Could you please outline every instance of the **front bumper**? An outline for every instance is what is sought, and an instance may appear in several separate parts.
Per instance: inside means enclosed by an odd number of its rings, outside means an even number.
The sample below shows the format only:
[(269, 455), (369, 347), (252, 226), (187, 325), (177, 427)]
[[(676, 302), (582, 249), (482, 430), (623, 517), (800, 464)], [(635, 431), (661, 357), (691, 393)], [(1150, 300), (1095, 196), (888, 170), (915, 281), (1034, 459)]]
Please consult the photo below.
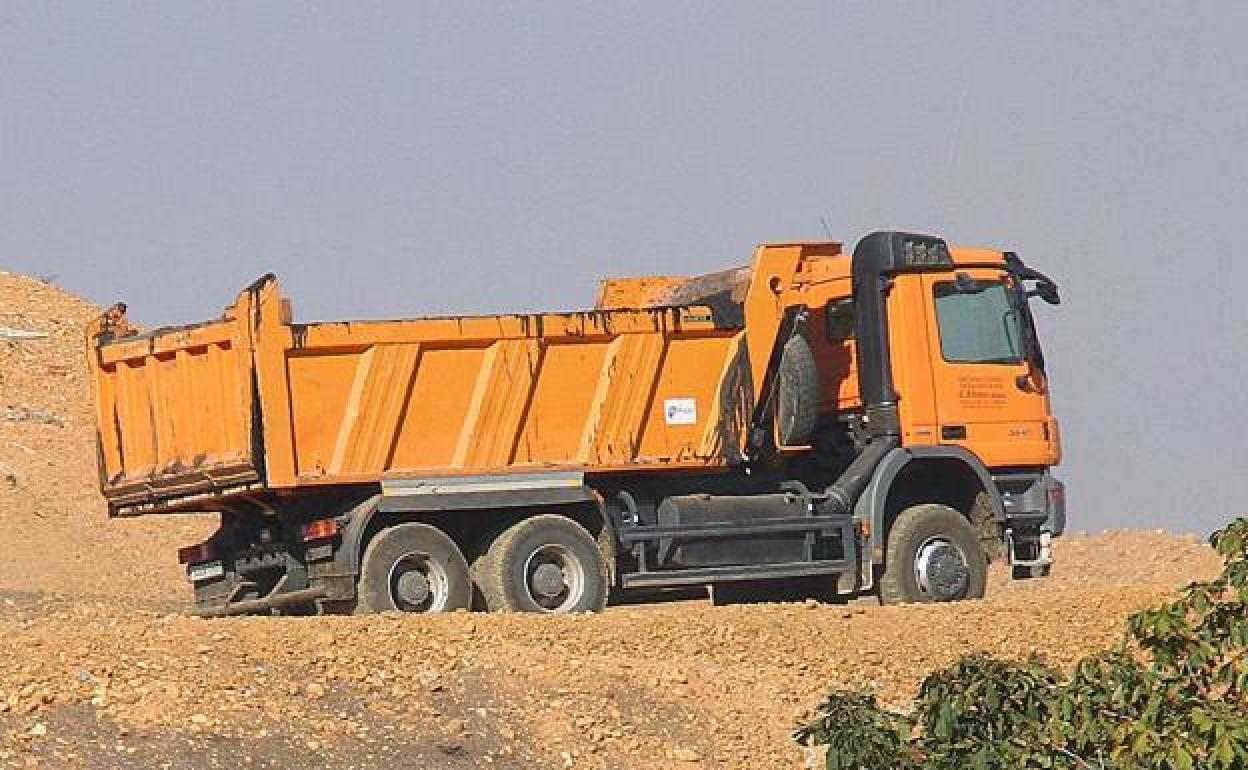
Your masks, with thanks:
[(997, 476), (995, 480), (1001, 493), (1007, 527), (1016, 524), (1022, 527), (1036, 527), (1056, 538), (1065, 532), (1067, 519), (1065, 485), (1046, 470), (1042, 473), (1016, 474)]
[(1066, 528), (1065, 485), (1046, 470), (1040, 473), (1022, 473), (999, 476), (995, 479), (1002, 496), (1005, 518), (1002, 526), (1011, 566), (1044, 568), (1052, 565), (1051, 539), (1062, 535)]

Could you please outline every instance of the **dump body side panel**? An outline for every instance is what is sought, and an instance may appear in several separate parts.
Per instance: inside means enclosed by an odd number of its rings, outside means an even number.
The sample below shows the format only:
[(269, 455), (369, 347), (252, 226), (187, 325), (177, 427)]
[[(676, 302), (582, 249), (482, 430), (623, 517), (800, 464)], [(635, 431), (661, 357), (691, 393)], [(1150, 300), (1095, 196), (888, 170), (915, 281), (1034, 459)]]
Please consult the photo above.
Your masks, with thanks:
[[(717, 328), (698, 308), (559, 315), (315, 324), (295, 328), (283, 356), (285, 398), (261, 380), (270, 484), (278, 486), (375, 480), (385, 476), (510, 472), (556, 467), (619, 468), (728, 465), (740, 459), (752, 394), (741, 328)], [(284, 441), (288, 425), (290, 456), (281, 458), (274, 448)], [(288, 403), (290, 417), (284, 421), (274, 413)], [(257, 349), (265, 356), (272, 343), (263, 339)]]

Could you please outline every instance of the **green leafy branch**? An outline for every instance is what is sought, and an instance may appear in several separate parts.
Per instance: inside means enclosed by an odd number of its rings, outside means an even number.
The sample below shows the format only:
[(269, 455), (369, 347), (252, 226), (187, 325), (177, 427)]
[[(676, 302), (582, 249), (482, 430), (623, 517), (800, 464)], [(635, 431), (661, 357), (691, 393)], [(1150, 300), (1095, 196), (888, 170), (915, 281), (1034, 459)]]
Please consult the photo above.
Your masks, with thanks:
[(832, 770), (922, 770), (1019, 768), (1125, 770), (1248, 770), (1248, 520), (1240, 519), (1210, 538), (1225, 562), (1219, 578), (1186, 586), (1175, 601), (1131, 615), (1119, 646), (1082, 659), (1066, 678), (1036, 657), (1022, 663), (1001, 661), (976, 652), (929, 676), (922, 683), (909, 716), (882, 709), (873, 696), (843, 691), (832, 692), (794, 737), (802, 745), (827, 747), (826, 767)]

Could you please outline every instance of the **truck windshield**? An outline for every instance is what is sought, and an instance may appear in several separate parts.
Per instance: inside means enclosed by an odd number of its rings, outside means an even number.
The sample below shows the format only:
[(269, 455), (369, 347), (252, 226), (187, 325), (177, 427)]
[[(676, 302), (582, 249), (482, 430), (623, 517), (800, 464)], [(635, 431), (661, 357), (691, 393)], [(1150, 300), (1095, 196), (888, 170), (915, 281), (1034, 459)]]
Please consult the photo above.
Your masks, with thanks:
[(1018, 310), (1014, 305), (1012, 291), (1004, 282), (963, 280), (938, 283), (934, 286), (935, 305), (943, 356), (946, 361), (960, 363), (989, 363), (1018, 364), (1024, 361), (1023, 331)]

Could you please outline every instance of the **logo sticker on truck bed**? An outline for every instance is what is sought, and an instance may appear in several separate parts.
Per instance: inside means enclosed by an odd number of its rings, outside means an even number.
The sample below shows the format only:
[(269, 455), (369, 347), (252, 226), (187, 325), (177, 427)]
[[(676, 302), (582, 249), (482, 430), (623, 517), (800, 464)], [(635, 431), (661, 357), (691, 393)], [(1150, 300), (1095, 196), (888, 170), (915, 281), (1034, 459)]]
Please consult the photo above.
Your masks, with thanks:
[(665, 422), (669, 425), (694, 425), (697, 421), (697, 414), (696, 399), (690, 398), (674, 398), (665, 400), (664, 405)]

